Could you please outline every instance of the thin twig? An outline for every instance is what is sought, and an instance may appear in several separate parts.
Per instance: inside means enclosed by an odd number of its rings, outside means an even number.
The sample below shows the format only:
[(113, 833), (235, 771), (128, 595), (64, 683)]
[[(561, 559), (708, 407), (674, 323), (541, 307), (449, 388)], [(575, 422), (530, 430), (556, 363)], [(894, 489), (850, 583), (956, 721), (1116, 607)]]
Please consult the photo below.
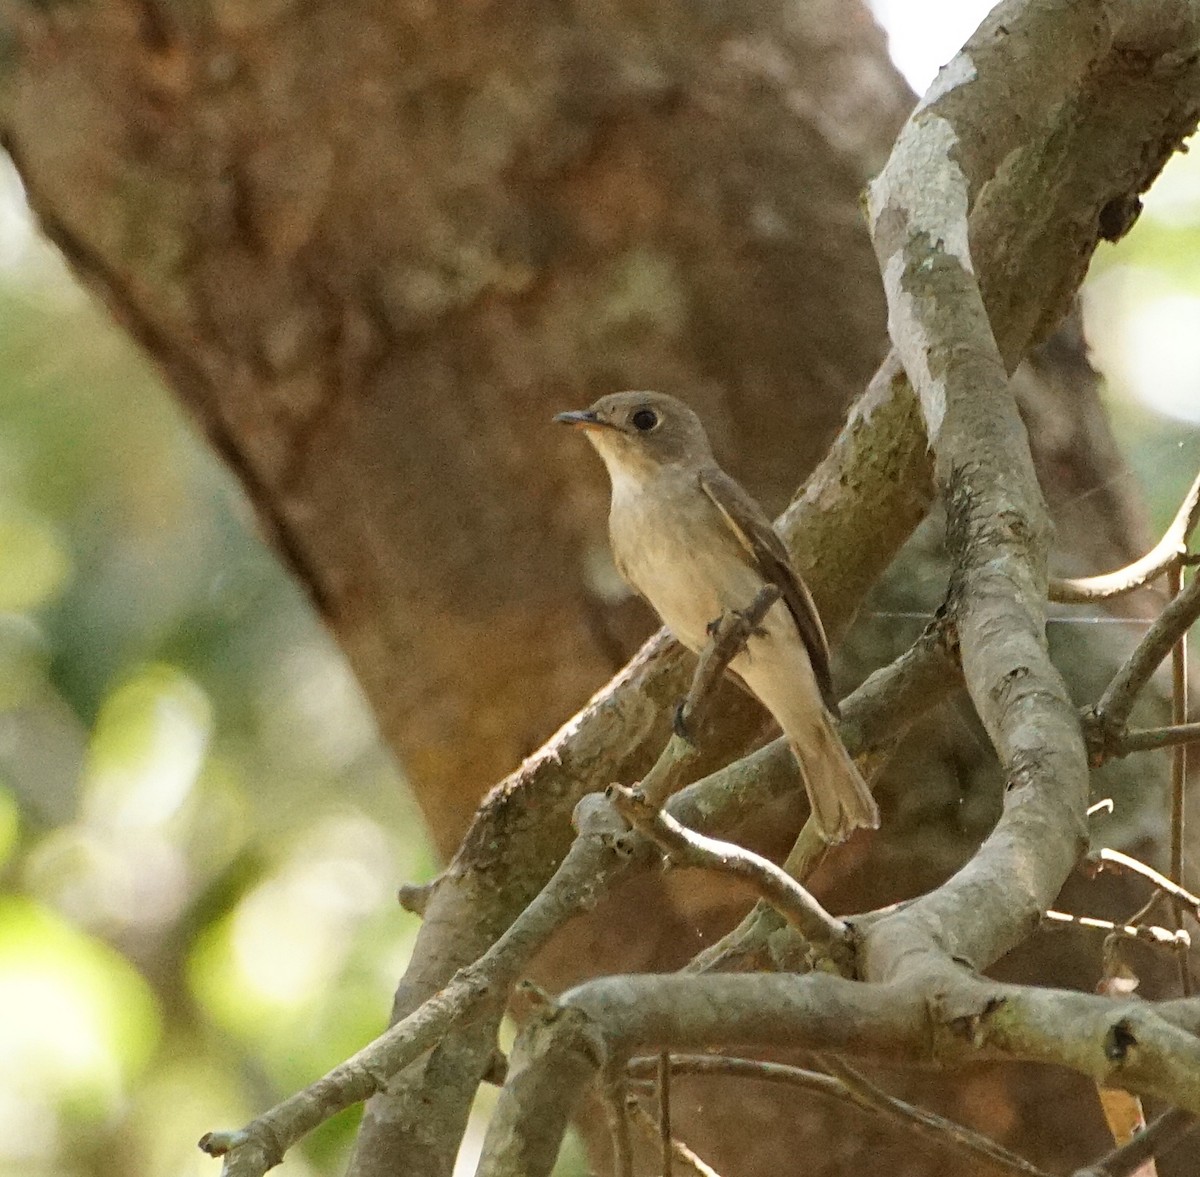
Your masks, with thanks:
[(1076, 1171), (1072, 1177), (1127, 1177), (1152, 1157), (1161, 1156), (1179, 1144), (1183, 1138), (1197, 1127), (1198, 1121), (1188, 1113), (1180, 1109), (1171, 1109), (1158, 1117), (1144, 1129), (1094, 1163)]
[(1133, 753), (1161, 749), (1200, 741), (1200, 722), (1189, 722), (1128, 732), (1118, 738), (1106, 752), (1106, 758), (1120, 758)]
[[(672, 1138), (669, 1142), (669, 1151), (672, 1165), (677, 1163), (680, 1177), (720, 1177), (720, 1174), (704, 1161), (684, 1143)], [(627, 1106), (632, 1125), (646, 1140), (648, 1144), (657, 1134), (657, 1126), (654, 1119), (636, 1102), (630, 1102)]]
[[(718, 684), (732, 660), (739, 654), (781, 593), (776, 585), (766, 584), (744, 611), (726, 611), (717, 622), (708, 644), (700, 655), (688, 693), (680, 708), (677, 725), (692, 733), (702, 726), (705, 712)], [(661, 806), (684, 782), (687, 768), (699, 756), (699, 749), (692, 739), (676, 729), (653, 766), (640, 783), (643, 794), (656, 806)]]
[(658, 1095), (659, 1131), (662, 1177), (672, 1177), (672, 1164), (673, 1158), (671, 1116), (671, 1069), (669, 1052), (664, 1051), (659, 1056), (658, 1079), (657, 1089)]
[(703, 708), (707, 705), (713, 690), (731, 663), (744, 648), (749, 639), (761, 625), (771, 607), (780, 599), (781, 591), (777, 585), (768, 582), (761, 587), (745, 611), (727, 611), (716, 621), (709, 644), (700, 656), (689, 691), (682, 708), (682, 716), (685, 726), (689, 720), (700, 717)]
[(677, 866), (689, 866), (725, 873), (748, 881), (760, 896), (775, 906), (806, 939), (836, 956), (841, 964), (846, 965), (851, 949), (851, 935), (848, 925), (825, 910), (809, 892), (771, 861), (742, 847), (695, 833), (652, 805), (636, 791), (614, 784), (606, 793), (614, 806), (631, 825), (661, 848)]
[(1134, 702), (1163, 660), (1200, 615), (1200, 576), (1170, 601), (1114, 677), (1093, 710), (1094, 722), (1101, 724), (1105, 733), (1117, 741), (1124, 730)]
[[(821, 1062), (846, 1073), (833, 1075), (774, 1062), (716, 1055), (687, 1055), (671, 1054), (671, 1066), (676, 1075), (737, 1077), (794, 1086), (851, 1104), (863, 1110), (915, 1129), (932, 1141), (990, 1163), (1002, 1172), (1028, 1177), (1049, 1177), (1044, 1172), (1014, 1153), (969, 1128), (893, 1097), (838, 1060), (823, 1057)], [(635, 1078), (651, 1074), (657, 1060), (649, 1058), (633, 1058), (629, 1064), (629, 1074)]]
[(1190, 937), (1184, 929), (1173, 930), (1156, 925), (1140, 923), (1119, 924), (1107, 920), (1051, 910), (1043, 915), (1042, 927), (1049, 930), (1059, 930), (1071, 928), (1102, 932), (1111, 935), (1169, 947), (1176, 949), (1181, 945), (1185, 948), (1190, 947)]
[(1096, 855), (1088, 857), (1087, 862), (1098, 872), (1111, 869), (1132, 873), (1144, 878), (1163, 894), (1189, 909), (1194, 918), (1200, 920), (1200, 898), (1149, 866), (1119, 851), (1104, 847)]
[(984, 1136), (955, 1122), (894, 1097), (873, 1083), (854, 1068), (836, 1056), (820, 1055), (819, 1060), (847, 1089), (853, 1099), (861, 1106), (893, 1119), (930, 1137), (950, 1143), (1006, 1172), (1031, 1176), (1043, 1173), (1036, 1166)]
[(633, 1154), (627, 1105), (628, 1099), (623, 1068), (614, 1066), (606, 1072), (602, 1085), (604, 1101), (612, 1144), (614, 1177), (633, 1177)]
[[(715, 1054), (687, 1054), (669, 1053), (671, 1069), (675, 1076), (714, 1076), (744, 1078), (801, 1087), (822, 1095), (853, 1102), (849, 1094), (840, 1082), (826, 1073), (768, 1061)], [(657, 1074), (658, 1056), (635, 1056), (629, 1060), (626, 1071), (633, 1080), (650, 1079)]]
[(1164, 574), (1180, 568), (1186, 556), (1188, 541), (1200, 518), (1200, 475), (1196, 475), (1174, 518), (1157, 545), (1140, 559), (1115, 572), (1087, 578), (1051, 578), (1049, 586), (1049, 600), (1061, 603), (1085, 603), (1102, 601), (1123, 595), (1145, 586)]
[[(1185, 790), (1186, 786), (1187, 756), (1187, 744), (1176, 744), (1173, 748), (1171, 764), (1171, 825), (1170, 878), (1178, 885), (1183, 885), (1184, 873)], [(1187, 633), (1185, 629), (1172, 651), (1172, 724), (1179, 727), (1186, 722), (1188, 709), (1187, 658)], [(1186, 946), (1177, 952), (1181, 992), (1183, 996), (1190, 996), (1193, 988), (1188, 953)], [(1173, 597), (1178, 597), (1183, 589), (1183, 569), (1178, 565), (1169, 570), (1168, 583)], [(1181, 927), (1183, 914), (1177, 899), (1170, 906), (1170, 917), (1175, 927)]]

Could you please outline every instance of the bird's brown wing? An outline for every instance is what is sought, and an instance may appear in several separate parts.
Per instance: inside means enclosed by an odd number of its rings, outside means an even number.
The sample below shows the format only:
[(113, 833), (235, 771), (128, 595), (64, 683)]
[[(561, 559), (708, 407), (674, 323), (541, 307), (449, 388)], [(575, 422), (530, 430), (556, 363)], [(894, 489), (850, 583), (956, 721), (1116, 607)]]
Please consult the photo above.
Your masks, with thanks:
[(758, 504), (731, 478), (718, 468), (703, 469), (699, 476), (700, 487), (721, 513), (741, 545), (753, 560), (767, 581), (777, 586), (805, 645), (820, 692), (827, 708), (836, 717), (838, 713), (838, 704), (833, 688), (827, 639), (813, 600), (804, 582), (792, 566), (782, 542)]

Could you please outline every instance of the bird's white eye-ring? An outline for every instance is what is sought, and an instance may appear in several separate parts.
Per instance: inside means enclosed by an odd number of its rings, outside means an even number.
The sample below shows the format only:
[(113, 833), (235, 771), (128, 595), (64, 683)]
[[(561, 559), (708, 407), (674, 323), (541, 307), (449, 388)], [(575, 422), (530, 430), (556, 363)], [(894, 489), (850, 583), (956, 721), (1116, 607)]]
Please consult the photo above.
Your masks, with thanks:
[(659, 416), (654, 410), (647, 408), (642, 408), (633, 413), (630, 419), (631, 423), (635, 429), (641, 432), (648, 432), (654, 429), (659, 423)]

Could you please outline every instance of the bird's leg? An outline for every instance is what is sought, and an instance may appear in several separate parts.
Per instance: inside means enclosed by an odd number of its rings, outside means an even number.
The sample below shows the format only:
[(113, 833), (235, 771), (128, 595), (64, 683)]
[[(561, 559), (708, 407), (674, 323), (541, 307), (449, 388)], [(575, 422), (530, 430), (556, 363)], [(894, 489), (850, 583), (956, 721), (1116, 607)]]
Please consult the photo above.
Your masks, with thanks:
[(709, 702), (718, 682), (781, 593), (777, 586), (769, 584), (762, 587), (745, 613), (729, 610), (709, 628), (709, 641), (700, 655), (687, 697), (675, 707), (673, 718), (674, 737), (667, 743), (655, 764), (641, 781), (640, 787), (646, 802), (658, 808), (684, 781), (684, 775), (698, 751), (691, 734), (693, 725), (699, 730), (704, 707)]
[(762, 623), (767, 612), (780, 596), (779, 587), (767, 583), (745, 610), (728, 609), (706, 626), (709, 643), (700, 656), (688, 695), (676, 708), (673, 720), (674, 734), (693, 744), (689, 729), (689, 720), (752, 636), (766, 636)]

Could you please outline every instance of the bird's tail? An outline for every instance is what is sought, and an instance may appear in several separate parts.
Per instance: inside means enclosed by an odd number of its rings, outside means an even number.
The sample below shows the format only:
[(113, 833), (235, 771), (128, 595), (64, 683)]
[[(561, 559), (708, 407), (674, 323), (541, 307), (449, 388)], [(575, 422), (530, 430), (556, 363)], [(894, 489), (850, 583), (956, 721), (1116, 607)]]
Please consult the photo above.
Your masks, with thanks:
[(879, 824), (878, 808), (867, 786), (837, 734), (827, 713), (822, 712), (819, 721), (807, 730), (803, 743), (792, 737), (790, 744), (805, 784), (815, 822), (825, 840), (832, 843), (841, 842), (857, 828), (877, 828)]

